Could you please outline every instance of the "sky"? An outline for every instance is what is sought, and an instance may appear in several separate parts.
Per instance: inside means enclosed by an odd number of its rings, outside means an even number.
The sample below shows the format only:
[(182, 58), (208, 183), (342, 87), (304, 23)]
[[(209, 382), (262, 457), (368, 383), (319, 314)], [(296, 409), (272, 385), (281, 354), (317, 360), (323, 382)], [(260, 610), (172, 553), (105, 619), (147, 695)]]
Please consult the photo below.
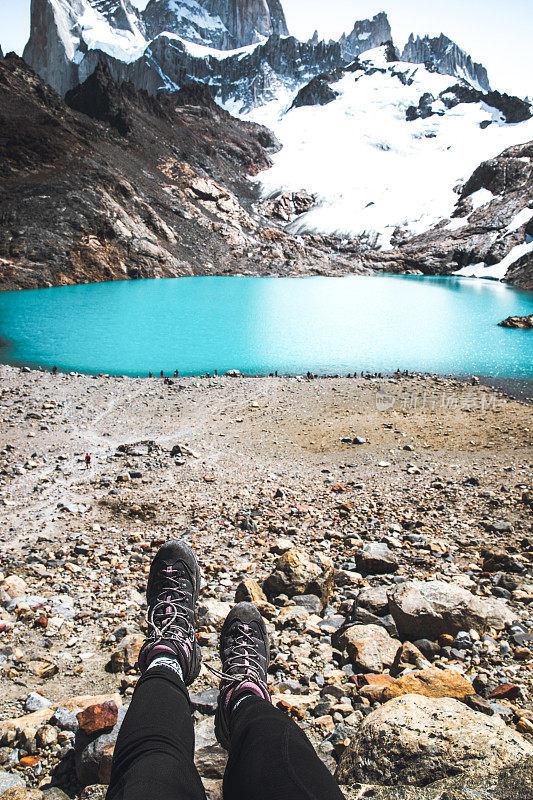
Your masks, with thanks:
[[(533, 0), (455, 0), (358, 0), (282, 0), (290, 31), (299, 38), (308, 39), (316, 28), (322, 38), (337, 38), (344, 32), (352, 29), (354, 21), (370, 17), (384, 9), (388, 14), (397, 46), (403, 46), (410, 32), (434, 35), (443, 32), (487, 68), (493, 88), (524, 96), (533, 96), (533, 79), (531, 38), (533, 29)], [(0, 0), (0, 44), (5, 52), (12, 50), (21, 53), (29, 34), (29, 14), (30, 0)], [(147, 0), (132, 0), (141, 9), (146, 5)]]

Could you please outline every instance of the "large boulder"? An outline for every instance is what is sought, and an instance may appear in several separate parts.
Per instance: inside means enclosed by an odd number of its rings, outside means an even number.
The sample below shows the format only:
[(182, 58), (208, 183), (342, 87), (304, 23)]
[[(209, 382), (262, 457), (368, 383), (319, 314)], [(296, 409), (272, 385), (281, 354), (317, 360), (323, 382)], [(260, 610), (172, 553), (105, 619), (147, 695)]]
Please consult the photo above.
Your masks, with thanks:
[(284, 593), (291, 598), (297, 595), (314, 594), (321, 598), (323, 605), (328, 604), (334, 585), (334, 570), (333, 561), (328, 557), (320, 553), (310, 555), (302, 549), (291, 549), (286, 552), (277, 560), (274, 571), (264, 582), (263, 589), (269, 599)]
[(340, 759), (336, 775), (339, 783), (348, 784), (355, 782), (383, 785), (406, 785), (423, 786), (447, 777), (481, 770), (488, 775), (533, 756), (533, 747), (519, 734), (508, 728), (499, 716), (490, 717), (472, 710), (456, 699), (436, 699), (415, 695), (406, 695), (389, 701), (368, 715)]
[(211, 629), (220, 631), (232, 607), (232, 604), (213, 598), (207, 598), (200, 603), (197, 612), (197, 617), (200, 628)]
[(519, 764), (506, 768), (495, 774), (487, 776), (482, 769), (476, 774), (462, 775), (438, 781), (426, 787), (388, 786), (362, 786), (358, 784), (348, 787), (343, 787), (347, 800), (355, 800), (364, 797), (372, 798), (372, 800), (523, 800), (533, 798), (533, 759), (529, 759)]
[(384, 586), (369, 586), (362, 589), (359, 593), (357, 600), (358, 605), (374, 614), (378, 616), (385, 616), (388, 612), (388, 587)]
[(517, 329), (533, 329), (533, 314), (529, 315), (523, 316), (509, 316), (506, 319), (497, 324), (502, 327)]
[(426, 638), (434, 640), (443, 634), (455, 635), (460, 631), (474, 629), (481, 632), (490, 627), (501, 629), (515, 621), (518, 617), (502, 602), (492, 598), (479, 598), (458, 585), (437, 580), (427, 581), (412, 581), (401, 584), (389, 593), (389, 608), (401, 638), (413, 641)]
[(335, 645), (346, 652), (353, 666), (365, 672), (382, 673), (385, 668), (390, 668), (394, 662), (397, 652), (402, 644), (397, 640), (392, 638), (382, 626), (370, 624), (371, 625), (354, 625), (345, 629), (335, 641)]

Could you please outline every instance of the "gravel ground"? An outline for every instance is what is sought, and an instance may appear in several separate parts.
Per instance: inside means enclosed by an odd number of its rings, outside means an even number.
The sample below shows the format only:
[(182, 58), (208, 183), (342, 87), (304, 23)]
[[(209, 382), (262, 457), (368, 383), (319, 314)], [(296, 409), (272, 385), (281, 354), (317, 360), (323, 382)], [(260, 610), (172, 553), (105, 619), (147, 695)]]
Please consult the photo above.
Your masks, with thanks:
[[(313, 555), (318, 552), (331, 557), (337, 569), (353, 575), (353, 560), (362, 540), (388, 542), (398, 562), (398, 577), (461, 577), (482, 596), (494, 596), (493, 581), (483, 570), (481, 548), (503, 546), (529, 570), (531, 521), (527, 498), (531, 474), (531, 405), (495, 390), (438, 377), (410, 376), (397, 379), (299, 378), (179, 378), (169, 387), (160, 380), (52, 374), (3, 366), (0, 372), (0, 568), (4, 576), (17, 575), (26, 582), (25, 595), (48, 598), (48, 605), (0, 611), (0, 623), (10, 655), (2, 667), (0, 710), (3, 719), (23, 715), (25, 698), (34, 690), (55, 702), (78, 695), (122, 692), (126, 703), (135, 677), (105, 670), (122, 628), (141, 633), (144, 587), (150, 560), (158, 545), (170, 537), (185, 536), (197, 552), (205, 580), (201, 601), (231, 602), (243, 577), (261, 582), (272, 572), (280, 551), (275, 542), (281, 538)], [(289, 653), (290, 677), (313, 693), (313, 674), (326, 674), (332, 651), (309, 648), (312, 633), (276, 624), (280, 603), (271, 624), (275, 653)], [(532, 708), (529, 697), (532, 656), (516, 656), (512, 642), (508, 652), (480, 658), (493, 681), (519, 684), (521, 715)], [(216, 665), (216, 622), (212, 606), (203, 630), (204, 661)], [(39, 768), (23, 772), (28, 783), (45, 785), (58, 757), (46, 752)], [(441, 656), (473, 680), (481, 662)], [(529, 601), (499, 594), (527, 624), (530, 620)], [(331, 731), (315, 726), (305, 709), (300, 718), (320, 747)], [(330, 600), (332, 614), (353, 597), (344, 584)], [(390, 575), (361, 578), (361, 586), (390, 585)], [(212, 676), (203, 668), (194, 691), (213, 686)], [(272, 672), (273, 691), (284, 692), (282, 671)], [(84, 454), (91, 453), (92, 465), (86, 470)], [(325, 747), (323, 758), (339, 755)]]

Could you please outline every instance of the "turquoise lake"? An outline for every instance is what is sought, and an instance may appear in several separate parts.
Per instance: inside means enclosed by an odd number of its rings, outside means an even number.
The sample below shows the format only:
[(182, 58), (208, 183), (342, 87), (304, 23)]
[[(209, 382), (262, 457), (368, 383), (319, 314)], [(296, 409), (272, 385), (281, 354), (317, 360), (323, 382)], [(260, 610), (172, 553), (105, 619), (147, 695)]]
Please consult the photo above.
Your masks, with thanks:
[(150, 371), (190, 375), (237, 369), (249, 374), (292, 373), (346, 374), (361, 370), (386, 373), (397, 369), (447, 374), (519, 378), (533, 378), (533, 332), (499, 328), (497, 323), (510, 315), (533, 314), (533, 294), (512, 289), (500, 283), (464, 278), (433, 278), (391, 275), (336, 278), (274, 278), (204, 277), (116, 282), (0, 294), (0, 361), (95, 373), (145, 375)]

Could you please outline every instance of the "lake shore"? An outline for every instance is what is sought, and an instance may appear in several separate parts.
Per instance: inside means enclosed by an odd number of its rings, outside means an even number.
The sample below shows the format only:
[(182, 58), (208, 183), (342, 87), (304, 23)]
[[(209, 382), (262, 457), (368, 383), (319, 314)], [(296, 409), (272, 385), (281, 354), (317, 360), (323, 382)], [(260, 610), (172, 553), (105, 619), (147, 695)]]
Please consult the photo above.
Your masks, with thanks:
[[(28, 692), (37, 691), (56, 702), (71, 696), (118, 692), (127, 704), (134, 675), (114, 674), (105, 670), (115, 643), (113, 631), (122, 627), (139, 632), (143, 624), (142, 593), (150, 558), (159, 542), (185, 534), (198, 553), (206, 582), (202, 602), (229, 601), (243, 577), (264, 581), (278, 557), (274, 542), (280, 537), (309, 552), (324, 551), (341, 571), (353, 559), (353, 537), (390, 542), (405, 577), (442, 576), (473, 586), (483, 580), (481, 548), (508, 546), (520, 555), (531, 530), (522, 496), (529, 486), (532, 455), (531, 406), (486, 386), (473, 386), (455, 379), (415, 375), (399, 379), (179, 378), (169, 387), (161, 380), (57, 374), (0, 366), (0, 570), (25, 580), (29, 596), (66, 596), (76, 615), (45, 630), (30, 612), (18, 616), (3, 610), (6, 642), (20, 653), (19, 661), (2, 678), (1, 718), (21, 717)], [(523, 685), (525, 698), (532, 685), (529, 661), (519, 661), (485, 663), (492, 680)], [(304, 631), (290, 636), (277, 622), (275, 608), (272, 629), (278, 650), (289, 651), (289, 663), (298, 662), (300, 648), (310, 652), (314, 634)], [(325, 747), (325, 734), (305, 709), (300, 720), (320, 749)], [(318, 655), (291, 669), (296, 678), (327, 669)], [(204, 662), (216, 664), (216, 637), (209, 626), (204, 636)], [(40, 777), (26, 770), (26, 781), (34, 786), (56, 766), (57, 758), (45, 754)], [(31, 667), (38, 655), (58, 668), (38, 675)], [(449, 657), (451, 665), (472, 679), (471, 664)], [(212, 676), (204, 668), (193, 691), (212, 686)], [(511, 600), (512, 607), (525, 619), (531, 618), (531, 607)], [(337, 613), (347, 593), (340, 585), (331, 602)], [(378, 587), (392, 579), (378, 574), (360, 584)], [(491, 527), (504, 518), (510, 525), (499, 532)], [(523, 698), (516, 707), (531, 709), (531, 701)], [(320, 752), (333, 769), (335, 763), (325, 749)], [(91, 467), (86, 470), (84, 454), (91, 453)]]

